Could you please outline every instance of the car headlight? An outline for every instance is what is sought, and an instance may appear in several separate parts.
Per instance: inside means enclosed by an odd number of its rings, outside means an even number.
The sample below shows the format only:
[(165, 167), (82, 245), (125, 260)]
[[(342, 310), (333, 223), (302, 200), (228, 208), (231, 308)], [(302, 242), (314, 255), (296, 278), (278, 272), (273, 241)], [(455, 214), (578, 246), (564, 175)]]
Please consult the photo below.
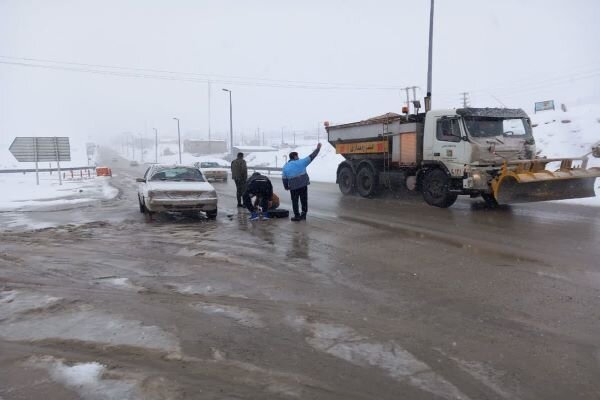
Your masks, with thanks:
[(217, 191), (207, 191), (209, 192), (205, 192), (200, 195), (200, 199), (210, 199), (215, 198), (217, 197), (216, 192)]

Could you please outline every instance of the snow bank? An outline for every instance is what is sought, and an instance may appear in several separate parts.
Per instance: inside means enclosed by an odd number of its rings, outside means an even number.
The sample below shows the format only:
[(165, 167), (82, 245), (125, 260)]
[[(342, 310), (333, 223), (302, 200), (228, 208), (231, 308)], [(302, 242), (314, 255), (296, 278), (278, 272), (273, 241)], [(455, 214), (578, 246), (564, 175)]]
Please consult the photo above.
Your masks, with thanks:
[(0, 174), (0, 185), (3, 189), (3, 193), (0, 199), (0, 211), (29, 211), (63, 209), (69, 208), (101, 200), (112, 199), (118, 195), (118, 190), (110, 185), (110, 177), (95, 177), (79, 179), (63, 179), (63, 186), (59, 185), (58, 174), (40, 173), (40, 186), (36, 185), (35, 173), (19, 174)]
[[(591, 151), (591, 147), (596, 143), (600, 142), (600, 104), (591, 104), (570, 108), (566, 113), (559, 110), (542, 112), (531, 115), (533, 124), (536, 125), (533, 130), (537, 148), (543, 156), (551, 157), (579, 157)], [(560, 202), (600, 206), (600, 181), (596, 179), (596, 197), (590, 198), (566, 200)], [(600, 167), (600, 159), (591, 157), (588, 166)]]
[(63, 360), (48, 356), (43, 357), (31, 357), (26, 364), (32, 367), (46, 370), (50, 376), (52, 380), (76, 391), (82, 398), (91, 400), (128, 399), (136, 399), (140, 397), (136, 381), (111, 379), (106, 378), (107, 372), (106, 366), (97, 362), (77, 363), (71, 366), (66, 364)]
[[(328, 143), (324, 142), (320, 152), (316, 159), (310, 165), (307, 170), (312, 181), (325, 182), (335, 182), (337, 167), (344, 158), (335, 152), (335, 148)], [(311, 146), (301, 146), (294, 148), (285, 148), (270, 152), (264, 152), (250, 153), (245, 156), (248, 166), (275, 167), (282, 167), (288, 159), (289, 152), (296, 151), (301, 158), (307, 156), (315, 150), (315, 145)]]

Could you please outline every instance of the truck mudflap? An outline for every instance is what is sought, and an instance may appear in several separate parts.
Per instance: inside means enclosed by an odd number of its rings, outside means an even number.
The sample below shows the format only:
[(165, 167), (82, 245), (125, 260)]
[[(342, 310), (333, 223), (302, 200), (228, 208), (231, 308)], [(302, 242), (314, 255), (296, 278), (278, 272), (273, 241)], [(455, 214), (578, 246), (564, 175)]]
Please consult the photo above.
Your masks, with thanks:
[[(595, 184), (596, 178), (600, 177), (600, 168), (587, 168), (587, 158), (575, 158), (571, 159), (547, 159), (509, 162), (505, 162), (499, 175), (491, 181), (493, 194), (498, 203), (502, 204), (521, 203), (591, 197), (595, 197)], [(545, 169), (546, 165), (552, 162), (560, 162), (560, 168), (554, 172)], [(573, 161), (582, 160), (580, 167), (573, 167)]]

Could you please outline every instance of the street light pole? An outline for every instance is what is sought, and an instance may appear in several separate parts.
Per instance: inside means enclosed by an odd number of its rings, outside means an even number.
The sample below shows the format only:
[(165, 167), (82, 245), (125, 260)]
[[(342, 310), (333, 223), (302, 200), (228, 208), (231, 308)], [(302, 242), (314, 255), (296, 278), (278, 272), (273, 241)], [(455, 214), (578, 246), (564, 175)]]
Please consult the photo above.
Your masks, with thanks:
[(178, 140), (179, 158), (179, 164), (182, 164), (181, 148), (181, 144), (180, 127), (180, 122), (179, 118), (175, 117), (172, 118), (177, 121), (178, 136)]
[(158, 163), (158, 132), (157, 128), (153, 128), (155, 132), (155, 163)]
[(428, 58), (428, 64), (427, 87), (427, 92), (425, 100), (425, 110), (426, 112), (431, 110), (432, 82), (432, 63), (433, 41), (433, 34), (434, 12), (434, 0), (431, 0), (430, 13), (429, 39)]
[(140, 145), (141, 161), (143, 164), (144, 160), (144, 154), (143, 141), (143, 137), (141, 133), (140, 134)]
[(232, 156), (233, 154), (233, 139), (232, 110), (232, 94), (231, 90), (223, 88), (222, 90), (229, 93), (230, 116), (230, 150)]

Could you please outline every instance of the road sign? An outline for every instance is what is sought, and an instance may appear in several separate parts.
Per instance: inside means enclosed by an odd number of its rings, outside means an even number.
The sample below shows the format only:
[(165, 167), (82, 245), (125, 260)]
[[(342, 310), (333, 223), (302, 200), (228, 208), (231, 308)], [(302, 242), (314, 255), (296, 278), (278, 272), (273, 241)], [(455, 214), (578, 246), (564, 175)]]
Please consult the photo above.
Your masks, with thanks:
[(534, 106), (534, 113), (537, 113), (538, 111), (555, 110), (554, 100), (550, 100), (548, 101), (536, 102)]
[(35, 162), (36, 170), (36, 181), (39, 186), (38, 162), (50, 161), (56, 161), (59, 179), (59, 184), (63, 185), (60, 170), (60, 161), (71, 161), (70, 152), (70, 145), (68, 137), (16, 137), (8, 149), (19, 162)]
[(68, 137), (16, 137), (8, 149), (19, 162), (71, 161), (70, 152), (70, 145)]

